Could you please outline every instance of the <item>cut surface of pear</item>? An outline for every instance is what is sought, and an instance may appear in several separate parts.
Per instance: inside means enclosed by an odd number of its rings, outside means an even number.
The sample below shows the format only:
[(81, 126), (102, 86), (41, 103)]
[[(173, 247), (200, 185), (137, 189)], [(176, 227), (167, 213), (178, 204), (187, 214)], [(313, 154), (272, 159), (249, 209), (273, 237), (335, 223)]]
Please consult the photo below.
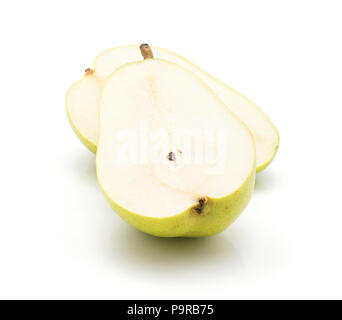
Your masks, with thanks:
[(74, 131), (83, 144), (87, 146), (92, 152), (96, 152), (98, 137), (98, 101), (101, 87), (100, 85), (100, 81), (91, 69), (87, 69), (83, 78), (72, 85), (66, 95), (66, 109), (69, 120)]
[[(256, 146), (256, 160), (257, 172), (261, 171), (269, 165), (275, 156), (279, 143), (279, 136), (277, 130), (266, 115), (250, 100), (232, 88), (207, 73), (182, 56), (162, 48), (152, 47), (153, 52), (155, 57), (175, 63), (192, 72), (206, 83), (231, 111), (232, 111), (245, 123), (251, 132), (254, 138)], [(93, 76), (98, 80), (99, 91), (106, 78), (120, 66), (129, 62), (140, 61), (139, 45), (127, 45), (106, 50), (95, 58), (94, 63), (95, 72)], [(98, 108), (97, 103), (93, 103), (92, 108), (87, 108), (84, 112), (92, 112), (89, 117), (81, 117), (77, 119), (71, 118), (72, 123), (79, 123), (85, 121), (86, 123), (74, 129), (83, 142), (87, 145), (89, 142), (96, 147), (96, 143), (94, 143), (94, 128), (90, 130), (90, 119), (93, 120), (98, 117)], [(85, 99), (92, 101), (91, 93), (84, 88)], [(80, 108), (75, 105), (71, 106), (67, 105), (67, 109)], [(69, 94), (72, 94), (73, 89), (69, 89)]]
[(147, 59), (141, 62), (127, 64), (119, 68), (105, 81), (99, 101), (100, 113), (100, 132), (96, 157), (97, 176), (102, 189), (114, 210), (126, 221), (142, 231), (156, 236), (173, 237), (192, 237), (212, 235), (222, 231), (234, 221), (249, 202), (253, 190), (255, 177), (255, 145), (249, 130), (198, 77), (178, 65), (158, 59)]

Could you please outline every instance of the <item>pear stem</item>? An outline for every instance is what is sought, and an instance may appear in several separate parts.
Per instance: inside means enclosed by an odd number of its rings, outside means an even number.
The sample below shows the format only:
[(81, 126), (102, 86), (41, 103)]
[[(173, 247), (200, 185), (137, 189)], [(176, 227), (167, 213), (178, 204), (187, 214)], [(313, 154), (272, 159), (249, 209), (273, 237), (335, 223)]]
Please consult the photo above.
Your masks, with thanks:
[(151, 47), (147, 44), (141, 44), (140, 46), (140, 50), (142, 55), (144, 59), (153, 59), (153, 53)]
[(85, 75), (92, 75), (94, 72), (94, 70), (90, 68), (87, 68), (85, 71)]

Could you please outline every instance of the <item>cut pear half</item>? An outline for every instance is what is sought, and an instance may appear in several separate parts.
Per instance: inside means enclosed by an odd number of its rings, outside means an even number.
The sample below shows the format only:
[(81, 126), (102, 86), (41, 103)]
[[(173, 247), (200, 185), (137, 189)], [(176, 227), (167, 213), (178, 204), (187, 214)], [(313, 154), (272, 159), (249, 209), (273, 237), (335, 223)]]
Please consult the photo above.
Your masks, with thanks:
[(235, 220), (248, 203), (253, 192), (255, 177), (255, 146), (252, 135), (243, 122), (230, 111), (206, 84), (192, 73), (176, 64), (153, 58), (150, 48), (146, 45), (141, 47), (145, 61), (126, 64), (118, 69), (104, 81), (99, 103), (100, 113), (100, 130), (96, 160), (97, 176), (102, 189), (114, 210), (126, 221), (143, 232), (157, 236), (170, 237), (195, 237), (212, 235), (222, 231)]
[[(277, 130), (268, 117), (250, 100), (229, 86), (205, 72), (185, 58), (177, 54), (162, 48), (152, 47), (153, 52), (155, 57), (175, 63), (192, 72), (206, 83), (231, 111), (232, 111), (245, 123), (253, 135), (256, 146), (256, 160), (257, 172), (261, 171), (269, 165), (273, 159), (277, 151), (279, 143), (279, 136)], [(71, 124), (81, 141), (93, 151), (96, 147), (96, 134), (97, 124), (93, 125), (98, 117), (98, 104), (94, 102), (91, 108), (89, 102), (96, 101), (93, 95), (93, 90), (88, 90), (88, 85), (81, 82), (78, 87), (74, 85), (67, 94), (72, 96), (82, 94), (84, 97), (80, 99), (80, 104), (76, 104), (77, 99), (70, 99), (73, 103), (69, 103), (67, 97), (67, 108)], [(94, 63), (95, 72), (91, 76), (98, 82), (98, 91), (108, 76), (119, 67), (129, 62), (140, 61), (139, 45), (128, 45), (110, 49), (102, 53), (95, 58)], [(87, 116), (81, 113), (92, 113)], [(73, 92), (77, 90), (77, 94)]]

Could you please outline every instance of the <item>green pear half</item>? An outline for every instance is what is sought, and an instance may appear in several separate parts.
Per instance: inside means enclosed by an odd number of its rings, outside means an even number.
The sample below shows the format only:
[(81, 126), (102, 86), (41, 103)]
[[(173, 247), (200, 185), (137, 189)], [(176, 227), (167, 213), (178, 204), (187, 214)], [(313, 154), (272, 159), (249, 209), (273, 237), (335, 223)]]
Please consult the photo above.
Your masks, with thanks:
[(151, 235), (163, 237), (197, 237), (213, 235), (224, 230), (236, 219), (249, 202), (254, 188), (256, 166), (255, 145), (251, 133), (242, 121), (230, 111), (206, 84), (194, 74), (176, 64), (160, 59), (155, 59), (148, 45), (142, 45), (141, 50), (145, 60), (127, 64), (119, 68), (105, 79), (99, 101), (100, 126), (96, 160), (97, 177), (103, 191), (113, 209), (127, 222), (136, 228)]
[[(140, 57), (139, 49), (138, 45), (127, 45), (110, 49), (97, 56), (94, 62), (95, 72), (87, 72), (85, 77), (81, 80), (75, 83), (69, 90), (66, 97), (67, 112), (72, 126), (75, 132), (80, 139), (91, 151), (95, 152), (97, 143), (98, 111), (97, 99), (102, 85), (106, 78), (119, 67), (128, 62), (139, 61)], [(270, 120), (254, 103), (244, 96), (224, 83), (210, 75), (183, 57), (170, 51), (160, 48), (152, 47), (155, 57), (175, 63), (192, 72), (206, 83), (224, 103), (232, 111), (247, 125), (254, 138), (256, 146), (256, 160), (257, 172), (261, 171), (269, 165), (275, 156), (279, 143), (279, 136), (276, 129)]]

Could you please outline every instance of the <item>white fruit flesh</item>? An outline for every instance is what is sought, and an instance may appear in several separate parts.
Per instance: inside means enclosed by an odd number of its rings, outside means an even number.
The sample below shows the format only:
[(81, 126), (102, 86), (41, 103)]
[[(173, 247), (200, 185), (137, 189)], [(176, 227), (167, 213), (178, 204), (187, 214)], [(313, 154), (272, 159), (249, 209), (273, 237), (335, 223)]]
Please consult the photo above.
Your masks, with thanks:
[(91, 149), (96, 149), (98, 138), (98, 123), (99, 119), (98, 114), (98, 102), (100, 91), (100, 83), (97, 77), (93, 74), (86, 74), (84, 78), (73, 84), (66, 96), (66, 100), (67, 114), (74, 130), (83, 142)]
[[(213, 93), (201, 80), (188, 71), (172, 63), (156, 59), (149, 59), (142, 62), (129, 64), (120, 68), (105, 81), (100, 100), (100, 134), (96, 162), (98, 179), (107, 197), (127, 211), (147, 217), (166, 218), (179, 214), (198, 203), (201, 198), (223, 198), (235, 192), (252, 176), (255, 169), (255, 146), (249, 130)], [(143, 126), (148, 127), (148, 137), (159, 130), (167, 134), (168, 138), (177, 136), (181, 132), (191, 132), (201, 138), (205, 132), (218, 133), (222, 139), (209, 139), (204, 142), (204, 156), (195, 163), (193, 145), (179, 143), (158, 137), (153, 146), (160, 144), (155, 153), (147, 151), (147, 158), (140, 153), (141, 143), (146, 137), (141, 138), (142, 131), (133, 131)], [(134, 161), (123, 161), (125, 150), (134, 155)], [(169, 152), (173, 152), (173, 159), (168, 158)], [(126, 132), (138, 134), (128, 136)], [(123, 136), (133, 138), (121, 140)], [(205, 161), (210, 158), (218, 161)], [(189, 163), (184, 159), (193, 159)]]

